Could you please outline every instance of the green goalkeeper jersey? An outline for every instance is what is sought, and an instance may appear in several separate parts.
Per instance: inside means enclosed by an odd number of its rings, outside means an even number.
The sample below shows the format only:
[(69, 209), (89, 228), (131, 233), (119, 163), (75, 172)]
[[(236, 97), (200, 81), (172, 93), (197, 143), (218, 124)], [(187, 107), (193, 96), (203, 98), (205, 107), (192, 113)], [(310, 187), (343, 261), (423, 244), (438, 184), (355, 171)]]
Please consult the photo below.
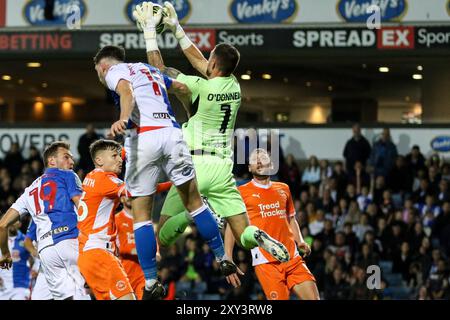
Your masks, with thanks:
[(241, 102), (241, 91), (240, 86), (235, 76), (223, 77), (217, 77), (208, 80), (197, 76), (188, 76), (183, 74), (179, 74), (177, 80), (187, 85), (192, 93), (192, 101), (193, 106), (197, 106), (197, 111), (183, 126), (183, 136), (188, 145), (191, 150), (203, 150), (209, 152), (213, 152), (224, 157), (228, 157), (232, 155), (231, 144), (231, 139), (237, 115)]

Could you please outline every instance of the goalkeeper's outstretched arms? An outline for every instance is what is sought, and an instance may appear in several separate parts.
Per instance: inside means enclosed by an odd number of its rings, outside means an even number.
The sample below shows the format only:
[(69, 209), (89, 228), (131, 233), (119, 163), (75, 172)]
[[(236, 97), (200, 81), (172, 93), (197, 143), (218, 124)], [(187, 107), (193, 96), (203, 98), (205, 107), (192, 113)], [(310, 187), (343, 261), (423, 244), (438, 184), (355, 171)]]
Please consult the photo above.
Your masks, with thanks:
[(199, 49), (193, 44), (189, 38), (185, 33), (178, 20), (177, 14), (173, 6), (170, 2), (166, 1), (164, 4), (164, 10), (167, 16), (163, 17), (163, 22), (166, 27), (172, 31), (175, 37), (178, 41), (185, 55), (188, 59), (192, 66), (199, 72), (207, 78), (207, 69), (208, 61), (203, 55)]
[[(133, 13), (138, 28), (143, 31), (146, 44), (147, 58), (149, 63), (171, 78), (176, 79), (181, 72), (174, 68), (166, 67), (158, 47), (156, 27), (162, 17), (162, 8), (158, 5), (156, 5), (151, 2), (144, 2), (139, 5), (137, 5)], [(187, 113), (188, 117), (190, 117), (189, 107), (190, 105), (191, 93), (187, 86), (173, 79), (171, 88), (169, 89), (169, 93), (175, 94), (182, 103)], [(160, 7), (154, 14), (154, 6)]]
[[(162, 17), (162, 7), (151, 2), (144, 2), (137, 5), (133, 13), (133, 15), (136, 21), (138, 29), (143, 30), (146, 46), (147, 58), (149, 63), (170, 77), (175, 79), (181, 72), (173, 68), (167, 67), (165, 65), (157, 44), (157, 36), (156, 27)], [(157, 13), (154, 15), (154, 7), (158, 7)]]

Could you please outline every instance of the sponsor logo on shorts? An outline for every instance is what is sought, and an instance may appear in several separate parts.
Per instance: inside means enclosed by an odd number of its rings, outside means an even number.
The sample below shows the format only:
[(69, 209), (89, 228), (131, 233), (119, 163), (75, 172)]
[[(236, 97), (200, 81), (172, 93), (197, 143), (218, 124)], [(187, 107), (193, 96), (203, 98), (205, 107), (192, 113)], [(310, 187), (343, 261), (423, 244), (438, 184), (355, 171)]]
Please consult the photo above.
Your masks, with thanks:
[(49, 231), (44, 234), (40, 237), (40, 240), (42, 240), (48, 237), (48, 236), (60, 234), (60, 233), (69, 231), (69, 227), (67, 226), (62, 226), (55, 229)]
[(278, 298), (278, 292), (276, 291), (271, 291), (269, 295), (271, 300), (277, 300)]
[(185, 167), (182, 171), (182, 175), (185, 176), (189, 176), (192, 172), (193, 168), (191, 167)]
[(122, 291), (126, 289), (126, 285), (124, 281), (120, 280), (118, 282), (117, 280), (116, 287), (119, 291)]

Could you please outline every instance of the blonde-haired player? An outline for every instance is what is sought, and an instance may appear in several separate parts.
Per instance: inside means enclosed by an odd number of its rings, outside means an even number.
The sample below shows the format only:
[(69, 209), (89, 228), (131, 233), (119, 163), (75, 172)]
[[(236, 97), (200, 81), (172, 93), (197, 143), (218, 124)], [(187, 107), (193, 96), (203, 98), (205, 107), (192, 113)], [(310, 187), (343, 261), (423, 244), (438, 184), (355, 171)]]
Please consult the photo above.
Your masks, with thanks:
[[(306, 254), (310, 254), (310, 247), (304, 242), (295, 217), (295, 211), (289, 187), (285, 184), (280, 182), (274, 182), (270, 180), (270, 172), (273, 167), (268, 151), (258, 148), (251, 153), (249, 161), (249, 170), (253, 177), (251, 181), (239, 187), (240, 192), (246, 206), (250, 223), (270, 234), (273, 238), (283, 243), (288, 250), (291, 258), (288, 262), (280, 262), (275, 259), (264, 249), (257, 247), (251, 250), (254, 270), (268, 300), (288, 300), (292, 290), (300, 299), (311, 300), (318, 300), (319, 296), (314, 277), (308, 269), (299, 253), (297, 247)], [(231, 256), (235, 241), (231, 230), (227, 226), (225, 238), (225, 247), (228, 255)]]

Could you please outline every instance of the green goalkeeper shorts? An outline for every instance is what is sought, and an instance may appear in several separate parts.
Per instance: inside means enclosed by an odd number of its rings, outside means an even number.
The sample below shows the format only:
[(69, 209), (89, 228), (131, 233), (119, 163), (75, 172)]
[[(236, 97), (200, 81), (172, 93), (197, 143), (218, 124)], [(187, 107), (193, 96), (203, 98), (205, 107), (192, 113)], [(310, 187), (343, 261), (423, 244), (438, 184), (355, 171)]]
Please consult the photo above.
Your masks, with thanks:
[[(208, 201), (212, 208), (220, 217), (224, 218), (240, 214), (246, 212), (246, 208), (239, 191), (237, 189), (235, 180), (232, 173), (233, 163), (230, 159), (222, 159), (218, 157), (209, 155), (192, 155), (197, 181), (200, 193), (208, 198)], [(172, 186), (165, 200), (161, 213), (161, 215), (172, 216), (185, 212), (185, 208), (177, 191), (175, 186)]]

